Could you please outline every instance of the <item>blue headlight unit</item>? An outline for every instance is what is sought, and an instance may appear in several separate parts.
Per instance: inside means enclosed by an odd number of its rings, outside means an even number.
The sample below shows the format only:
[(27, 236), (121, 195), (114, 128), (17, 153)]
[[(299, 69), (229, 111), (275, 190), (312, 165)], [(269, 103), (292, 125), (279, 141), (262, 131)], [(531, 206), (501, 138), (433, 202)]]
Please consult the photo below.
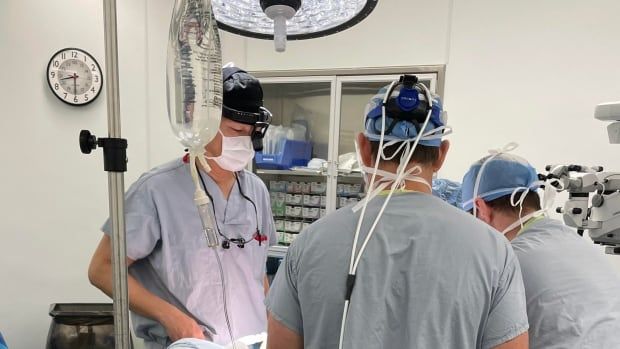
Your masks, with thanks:
[[(418, 82), (418, 78), (413, 75), (402, 75), (398, 82), (393, 85), (391, 89), (383, 88), (371, 100), (371, 108), (367, 110), (365, 125), (365, 134), (373, 140), (378, 140), (381, 133), (382, 123), (382, 107), (385, 106), (386, 111), (385, 128), (385, 135), (403, 139), (411, 139), (418, 136), (431, 108), (430, 120), (425, 130), (431, 130), (437, 127), (444, 126), (447, 120), (443, 120), (442, 104), (439, 96), (429, 96), (423, 86)], [(441, 143), (440, 139), (420, 141), (420, 145), (437, 146)], [(432, 98), (432, 107), (430, 106), (429, 97)], [(383, 104), (386, 93), (388, 97)]]
[(418, 106), (420, 102), (418, 95), (419, 91), (412, 87), (404, 86), (402, 87), (399, 94), (396, 99), (396, 103), (401, 110), (406, 112), (410, 112)]

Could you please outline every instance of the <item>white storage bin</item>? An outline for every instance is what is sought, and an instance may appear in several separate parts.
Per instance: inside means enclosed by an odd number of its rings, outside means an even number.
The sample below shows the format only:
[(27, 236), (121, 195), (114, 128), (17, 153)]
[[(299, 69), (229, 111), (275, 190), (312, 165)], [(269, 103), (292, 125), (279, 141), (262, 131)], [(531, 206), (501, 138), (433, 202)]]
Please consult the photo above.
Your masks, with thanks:
[(304, 207), (303, 210), (303, 218), (311, 219), (315, 219), (319, 218), (320, 213), (320, 209), (315, 207)]
[(286, 203), (292, 205), (301, 205), (303, 201), (303, 196), (300, 194), (286, 194)]
[(303, 202), (304, 206), (308, 206), (317, 207), (321, 206), (321, 196), (311, 195), (304, 195), (303, 200)]
[(275, 227), (276, 231), (284, 231), (285, 229), (285, 225), (284, 220), (275, 220)]
[(288, 206), (287, 204), (285, 214), (289, 217), (296, 217), (294, 218), (302, 217), (302, 207), (298, 206)]
[(325, 194), (326, 190), (326, 183), (320, 182), (313, 182), (312, 181), (310, 190), (311, 194)]

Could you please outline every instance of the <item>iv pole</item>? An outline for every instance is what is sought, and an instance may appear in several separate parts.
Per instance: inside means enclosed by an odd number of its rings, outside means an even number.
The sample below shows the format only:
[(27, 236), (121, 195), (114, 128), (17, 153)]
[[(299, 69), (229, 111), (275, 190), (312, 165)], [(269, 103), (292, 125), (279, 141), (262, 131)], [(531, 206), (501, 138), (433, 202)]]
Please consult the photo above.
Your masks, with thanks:
[[(118, 159), (124, 162), (125, 169), (118, 172), (114, 171), (108, 172), (108, 181), (110, 204), (110, 212), (113, 230), (112, 239), (113, 287), (113, 297), (115, 340), (115, 348), (120, 349), (130, 349), (129, 320), (127, 286), (126, 248), (124, 212), (124, 173), (126, 169), (126, 153), (124, 159)], [(116, 20), (116, 0), (104, 0), (105, 55), (106, 69), (106, 87), (108, 118), (108, 130), (110, 139), (120, 138), (121, 134), (119, 90), (118, 83), (117, 25)], [(125, 148), (127, 142), (123, 139)], [(104, 158), (106, 152), (104, 147)]]
[(109, 138), (98, 138), (86, 130), (81, 130), (80, 135), (80, 148), (83, 153), (88, 154), (98, 146), (104, 149), (104, 170), (108, 172), (109, 206), (112, 228), (111, 242), (113, 274), (113, 300), (115, 343), (115, 349), (131, 349), (129, 326), (127, 283), (126, 248), (124, 212), (124, 173), (127, 168), (127, 159), (126, 155), (127, 141), (121, 137), (120, 109), (118, 79), (117, 30), (116, 19), (116, 0), (103, 0), (104, 10), (106, 81), (106, 94), (108, 117), (108, 130)]

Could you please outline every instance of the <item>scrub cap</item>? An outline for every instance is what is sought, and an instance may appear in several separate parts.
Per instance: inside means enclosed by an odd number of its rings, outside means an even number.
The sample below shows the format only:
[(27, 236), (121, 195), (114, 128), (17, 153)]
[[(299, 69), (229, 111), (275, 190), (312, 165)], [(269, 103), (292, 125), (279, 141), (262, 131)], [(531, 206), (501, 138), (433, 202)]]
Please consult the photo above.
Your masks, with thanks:
[(481, 159), (472, 165), (463, 178), (462, 187), (462, 198), (463, 202), (462, 207), (464, 210), (469, 211), (473, 209), (475, 183), (481, 168), (487, 159), (492, 156), (494, 157), (487, 162), (484, 168), (479, 181), (479, 185), (476, 197), (480, 197), (486, 202), (511, 194), (520, 188), (522, 192), (526, 190), (535, 191), (540, 187), (540, 183), (536, 170), (523, 158), (510, 154), (503, 153), (496, 155), (490, 155)]
[[(398, 100), (400, 93), (404, 88), (401, 86), (395, 88), (387, 102), (385, 123), (386, 127), (385, 138), (389, 140), (410, 140), (418, 136), (421, 127), (426, 119), (428, 111), (428, 102), (425, 93), (419, 91), (417, 95), (418, 103), (415, 109), (408, 111), (399, 110), (399, 106), (394, 101)], [(389, 85), (382, 88), (374, 95), (366, 106), (364, 123), (365, 135), (371, 141), (380, 141), (382, 122), (382, 109), (384, 97), (390, 86)], [(423, 134), (446, 125), (447, 114), (443, 112), (441, 98), (436, 95), (432, 95), (432, 110), (430, 119), (423, 133)], [(433, 139), (421, 139), (418, 144), (426, 146), (439, 147), (441, 143), (441, 137), (436, 137)], [(400, 117), (405, 113), (411, 120), (404, 120)], [(390, 128), (395, 119), (399, 120)]]
[(263, 104), (263, 91), (259, 80), (242, 69), (235, 67), (226, 67), (222, 69), (223, 81), (223, 104), (228, 108), (243, 112), (252, 113), (258, 113)]
[(433, 179), (432, 184), (432, 194), (440, 198), (450, 204), (456, 207), (461, 208), (462, 203), (462, 199), (461, 184), (447, 179)]

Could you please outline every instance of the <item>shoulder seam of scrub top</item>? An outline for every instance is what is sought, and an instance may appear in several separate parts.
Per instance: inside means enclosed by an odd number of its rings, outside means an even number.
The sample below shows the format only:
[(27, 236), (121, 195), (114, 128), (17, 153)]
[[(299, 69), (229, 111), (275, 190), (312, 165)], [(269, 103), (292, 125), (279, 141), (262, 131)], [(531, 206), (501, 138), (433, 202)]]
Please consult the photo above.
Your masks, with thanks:
[(137, 186), (136, 189), (138, 189), (143, 185), (149, 180), (154, 177), (160, 175), (177, 170), (185, 165), (183, 163), (181, 159), (181, 162), (176, 164), (174, 167), (163, 170), (157, 169), (157, 167), (153, 168), (146, 173), (135, 182), (136, 186)]

